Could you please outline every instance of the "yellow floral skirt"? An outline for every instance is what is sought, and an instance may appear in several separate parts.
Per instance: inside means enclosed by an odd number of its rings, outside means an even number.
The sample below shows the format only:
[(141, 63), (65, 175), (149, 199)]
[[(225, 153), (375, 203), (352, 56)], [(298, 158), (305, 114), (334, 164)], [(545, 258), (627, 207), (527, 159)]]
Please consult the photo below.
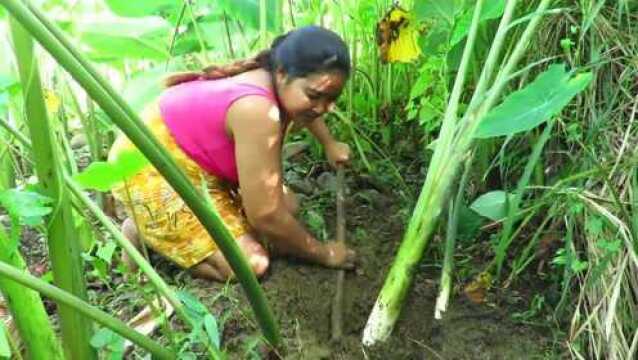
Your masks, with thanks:
[[(199, 263), (217, 251), (216, 244), (192, 212), (178, 195), (151, 164), (123, 184), (112, 190), (114, 197), (123, 203), (129, 217), (135, 220), (141, 240), (155, 251), (176, 263), (183, 268), (188, 268)], [(203, 170), (180, 149), (169, 132), (162, 118), (157, 103), (143, 112), (143, 120), (157, 138), (168, 150), (197, 189), (201, 189), (204, 180), (217, 211), (228, 229), (235, 239), (251, 231), (242, 209), (239, 199), (228, 184)], [(109, 154), (110, 159), (116, 158), (120, 152), (133, 150), (135, 146), (123, 134), (114, 143)]]

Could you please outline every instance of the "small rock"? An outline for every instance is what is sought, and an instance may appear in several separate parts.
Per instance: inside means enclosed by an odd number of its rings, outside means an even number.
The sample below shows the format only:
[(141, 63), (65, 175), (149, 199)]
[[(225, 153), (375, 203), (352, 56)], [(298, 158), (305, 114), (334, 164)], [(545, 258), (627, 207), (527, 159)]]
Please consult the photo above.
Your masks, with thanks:
[(381, 208), (386, 206), (389, 201), (387, 197), (378, 191), (374, 189), (364, 189), (356, 192), (355, 197), (359, 198), (363, 200), (372, 206), (376, 208)]
[(311, 183), (306, 179), (300, 178), (293, 178), (287, 182), (287, 184), (294, 192), (307, 195), (311, 195), (313, 192), (313, 187)]
[(331, 172), (325, 172), (321, 174), (320, 174), (318, 178), (317, 177), (316, 182), (320, 189), (330, 191), (336, 191), (336, 179), (335, 175)]
[(85, 134), (81, 133), (73, 136), (70, 141), (70, 145), (72, 149), (77, 149), (83, 147), (87, 145), (87, 139)]

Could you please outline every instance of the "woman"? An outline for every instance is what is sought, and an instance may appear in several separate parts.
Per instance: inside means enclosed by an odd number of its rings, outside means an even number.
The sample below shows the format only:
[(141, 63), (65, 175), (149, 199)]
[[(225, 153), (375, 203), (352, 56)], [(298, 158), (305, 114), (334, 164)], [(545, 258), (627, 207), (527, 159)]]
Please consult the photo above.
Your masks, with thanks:
[[(269, 252), (298, 258), (330, 267), (347, 268), (353, 266), (354, 252), (337, 242), (318, 242), (294, 217), (298, 207), (295, 196), (283, 186), (281, 151), (285, 133), (291, 123), (308, 128), (324, 146), (328, 160), (334, 166), (344, 165), (350, 159), (348, 145), (335, 141), (321, 117), (331, 109), (351, 71), (347, 46), (338, 35), (321, 27), (311, 26), (297, 29), (276, 39), (270, 49), (263, 51), (254, 58), (219, 67), (208, 67), (201, 73), (177, 74), (167, 79), (167, 87), (156, 104), (148, 109), (143, 116), (147, 125), (172, 154), (196, 187), (205, 180), (217, 210), (258, 277), (263, 275), (269, 266)], [(129, 217), (123, 224), (123, 232), (137, 247), (143, 241), (156, 251), (184, 268), (190, 268), (195, 276), (222, 281), (232, 277), (232, 270), (213, 241), (193, 214), (153, 167), (149, 165), (123, 186), (113, 190), (114, 196), (125, 204)], [(114, 158), (123, 151), (131, 150), (134, 146), (123, 136), (115, 142), (108, 157)], [(124, 261), (132, 267), (131, 260), (124, 254)]]

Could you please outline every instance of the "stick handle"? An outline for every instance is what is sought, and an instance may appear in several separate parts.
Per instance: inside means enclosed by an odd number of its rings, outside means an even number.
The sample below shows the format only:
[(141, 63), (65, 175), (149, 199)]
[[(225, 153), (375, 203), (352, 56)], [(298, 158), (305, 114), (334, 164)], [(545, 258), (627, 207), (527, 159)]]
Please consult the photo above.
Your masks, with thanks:
[[(336, 281), (336, 290), (334, 299), (332, 304), (331, 321), (332, 328), (331, 337), (333, 341), (339, 341), (343, 334), (343, 286), (345, 271), (343, 270), (338, 270)], [(336, 229), (336, 242), (345, 242), (345, 219), (344, 200), (345, 196), (344, 185), (344, 171), (343, 167), (338, 167), (337, 171), (336, 188), (336, 208), (337, 212)]]

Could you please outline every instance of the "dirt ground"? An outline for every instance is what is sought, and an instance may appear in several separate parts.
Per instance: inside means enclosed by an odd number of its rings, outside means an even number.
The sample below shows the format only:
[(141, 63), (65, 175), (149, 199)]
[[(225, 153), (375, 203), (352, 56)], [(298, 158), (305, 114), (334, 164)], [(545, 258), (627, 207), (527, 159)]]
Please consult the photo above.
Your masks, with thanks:
[[(518, 324), (509, 319), (512, 309), (495, 305), (474, 304), (458, 291), (452, 295), (450, 307), (442, 320), (433, 320), (435, 299), (438, 291), (438, 273), (426, 257), (417, 275), (393, 334), (386, 343), (371, 349), (362, 348), (361, 335), (369, 314), (400, 241), (403, 227), (398, 206), (387, 196), (377, 194), (381, 199), (351, 196), (347, 221), (348, 234), (347, 241), (358, 253), (358, 269), (346, 273), (344, 293), (344, 339), (339, 343), (331, 343), (330, 338), (331, 302), (335, 291), (336, 271), (283, 259), (274, 260), (268, 274), (261, 282), (279, 323), (284, 340), (284, 348), (279, 355), (286, 359), (520, 359), (543, 358), (550, 340), (536, 329)], [(232, 358), (246, 358), (245, 345), (250, 340), (242, 335), (249, 329), (256, 332), (247, 303), (238, 285), (232, 285), (230, 297), (240, 299), (236, 306), (242, 309), (243, 316), (230, 315), (225, 325), (224, 338)], [(202, 296), (220, 291), (221, 285), (195, 280), (189, 287)], [(335, 222), (326, 218), (329, 228)]]
[[(270, 358), (301, 359), (517, 359), (544, 358), (550, 343), (549, 334), (530, 326), (521, 325), (510, 319), (514, 309), (505, 305), (474, 304), (466, 298), (457, 286), (444, 319), (439, 321), (433, 320), (434, 304), (438, 289), (438, 261), (433, 261), (427, 254), (417, 274), (391, 338), (385, 343), (372, 349), (361, 347), (361, 335), (371, 309), (401, 240), (404, 225), (396, 199), (350, 180), (347, 207), (347, 241), (358, 253), (358, 270), (346, 272), (344, 294), (344, 339), (339, 343), (330, 343), (330, 311), (335, 289), (336, 271), (285, 259), (274, 259), (267, 275), (261, 282), (278, 321), (285, 345), (276, 355), (270, 354)], [(164, 260), (153, 257), (154, 266), (169, 283), (197, 295), (218, 319), (222, 326), (222, 344), (231, 359), (251, 359), (264, 358), (258, 342), (259, 331), (254, 322), (250, 308), (239, 284), (219, 284), (193, 278)], [(110, 288), (96, 281), (89, 282), (91, 298), (122, 319), (130, 318), (143, 304), (133, 289), (118, 285), (123, 280), (113, 274), (114, 286)], [(28, 257), (31, 271), (39, 275), (46, 271), (46, 252), (42, 238), (29, 229), (25, 234), (22, 250)], [(334, 206), (328, 205), (325, 214), (326, 228), (334, 228)], [(47, 307), (51, 313), (55, 312), (55, 305), (47, 300)]]

